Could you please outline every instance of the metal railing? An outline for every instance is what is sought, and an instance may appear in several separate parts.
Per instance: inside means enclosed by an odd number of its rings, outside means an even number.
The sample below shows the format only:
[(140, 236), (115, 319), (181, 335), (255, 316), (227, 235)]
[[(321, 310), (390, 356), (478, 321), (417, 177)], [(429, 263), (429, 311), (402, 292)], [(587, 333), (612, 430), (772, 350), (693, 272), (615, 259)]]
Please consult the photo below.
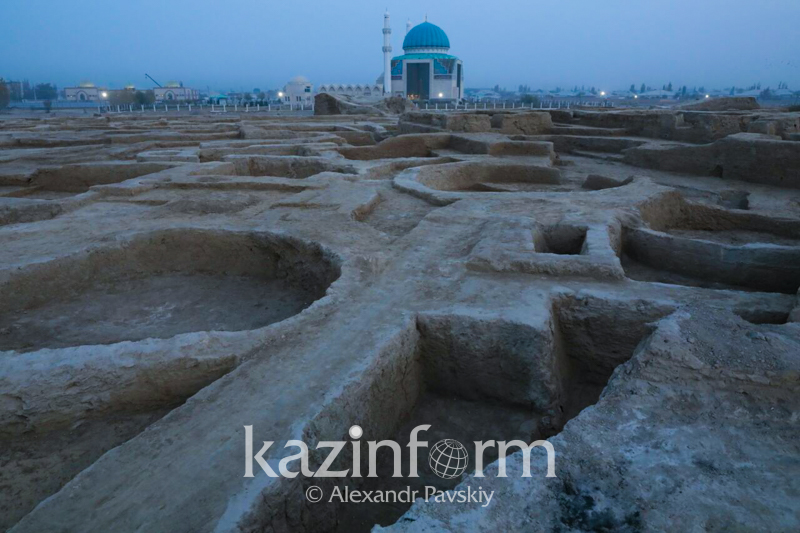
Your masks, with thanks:
[(115, 105), (109, 104), (99, 105), (95, 102), (92, 107), (100, 113), (167, 113), (171, 112), (200, 113), (208, 112), (213, 113), (259, 113), (282, 112), (313, 112), (314, 108), (313, 104), (309, 105), (295, 104), (252, 104), (238, 105), (197, 103), (193, 104), (181, 103), (160, 103), (144, 105), (140, 104)]
[(441, 111), (496, 110), (520, 110), (524, 109), (537, 110), (562, 109), (567, 109), (575, 107), (590, 107), (611, 108), (615, 107), (614, 102), (606, 101), (585, 101), (551, 100), (546, 102), (533, 103), (505, 102), (466, 102), (462, 104), (452, 103), (443, 103), (425, 104), (425, 110)]

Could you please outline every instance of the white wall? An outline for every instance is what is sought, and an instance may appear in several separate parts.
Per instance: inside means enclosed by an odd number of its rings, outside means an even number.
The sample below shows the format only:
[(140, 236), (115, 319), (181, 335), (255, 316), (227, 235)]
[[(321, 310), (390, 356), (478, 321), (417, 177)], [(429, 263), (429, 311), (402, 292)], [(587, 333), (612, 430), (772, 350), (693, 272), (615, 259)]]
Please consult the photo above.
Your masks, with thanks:
[(72, 87), (64, 89), (65, 93), (65, 98), (68, 100), (77, 101), (81, 101), (80, 95), (83, 94), (85, 98), (85, 101), (95, 101), (99, 100), (99, 90), (95, 87)]
[(313, 92), (313, 84), (288, 83), (284, 88), (284, 95), (282, 101), (285, 104), (290, 104), (293, 106), (308, 106), (313, 104), (314, 93)]

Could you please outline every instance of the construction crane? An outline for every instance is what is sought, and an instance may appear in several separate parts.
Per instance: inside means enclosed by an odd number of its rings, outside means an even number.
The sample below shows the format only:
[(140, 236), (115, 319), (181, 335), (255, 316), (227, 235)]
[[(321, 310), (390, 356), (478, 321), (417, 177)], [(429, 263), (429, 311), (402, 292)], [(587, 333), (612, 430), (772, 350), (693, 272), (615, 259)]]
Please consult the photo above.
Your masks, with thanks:
[(163, 86), (160, 84), (148, 74), (146, 73), (145, 72), (145, 76), (155, 83), (160, 89)]

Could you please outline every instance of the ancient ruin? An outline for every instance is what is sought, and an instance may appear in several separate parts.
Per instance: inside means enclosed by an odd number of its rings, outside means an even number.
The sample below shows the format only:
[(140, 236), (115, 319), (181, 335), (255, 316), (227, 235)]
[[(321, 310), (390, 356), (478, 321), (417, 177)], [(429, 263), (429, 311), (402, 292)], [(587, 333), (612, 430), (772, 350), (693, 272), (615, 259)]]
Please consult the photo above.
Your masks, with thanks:
[[(0, 129), (0, 529), (18, 533), (52, 531), (430, 531), (795, 531), (800, 529), (800, 301), (800, 114), (776, 110), (481, 110), (437, 112), (363, 106), (322, 94), (317, 116), (202, 112), (2, 117)], [(319, 441), (353, 441), (347, 432), (355, 423), (364, 429), (362, 440), (408, 443), (410, 428), (430, 423), (425, 441), (548, 440), (556, 450), (555, 477), (546, 477), (545, 449), (532, 449), (532, 477), (520, 477), (523, 453), (508, 456), (508, 478), (498, 477), (497, 453), (484, 456), (484, 477), (476, 477), (474, 456), (462, 476), (446, 480), (431, 472), (425, 450), (418, 479), (393, 478), (391, 461), (381, 461), (379, 478), (245, 477), (245, 426), (252, 426), (255, 443), (277, 442), (263, 457), (276, 469), (290, 438), (309, 443), (312, 470), (322, 465)], [(306, 498), (308, 487), (383, 490), (408, 486), (494, 491), (491, 503), (313, 503)], [(336, 462), (340, 469), (354, 461), (349, 444)]]

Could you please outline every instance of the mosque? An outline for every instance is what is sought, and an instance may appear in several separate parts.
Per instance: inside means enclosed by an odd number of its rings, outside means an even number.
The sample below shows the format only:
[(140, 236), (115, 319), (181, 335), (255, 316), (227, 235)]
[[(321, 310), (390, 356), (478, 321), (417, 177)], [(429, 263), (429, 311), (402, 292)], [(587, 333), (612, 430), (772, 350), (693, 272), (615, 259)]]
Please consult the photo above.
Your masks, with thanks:
[[(374, 84), (323, 84), (317, 89), (317, 93), (324, 93), (371, 97), (382, 95), (398, 96), (423, 101), (450, 101), (463, 99), (464, 94), (463, 71), (463, 63), (458, 57), (448, 54), (450, 47), (449, 38), (440, 27), (426, 20), (413, 28), (409, 20), (406, 26), (406, 33), (403, 43), (403, 55), (392, 57), (390, 17), (388, 10), (384, 15), (384, 44), (383, 48), (384, 60), (384, 71)], [(304, 78), (299, 77), (290, 81), (284, 89), (284, 98), (287, 103), (300, 104), (312, 89), (311, 83)]]
[[(429, 101), (441, 100), (449, 101), (462, 99), (464, 94), (463, 73), (463, 63), (458, 57), (448, 54), (450, 47), (449, 38), (441, 28), (427, 21), (427, 16), (424, 22), (412, 28), (408, 25), (403, 44), (404, 54), (387, 60), (392, 47), (386, 45), (387, 39), (385, 38), (384, 52), (386, 68), (390, 69), (390, 78), (384, 73), (384, 87), (391, 86), (391, 95), (404, 97), (414, 100)], [(388, 11), (385, 15), (384, 35), (387, 36), (388, 20)]]

